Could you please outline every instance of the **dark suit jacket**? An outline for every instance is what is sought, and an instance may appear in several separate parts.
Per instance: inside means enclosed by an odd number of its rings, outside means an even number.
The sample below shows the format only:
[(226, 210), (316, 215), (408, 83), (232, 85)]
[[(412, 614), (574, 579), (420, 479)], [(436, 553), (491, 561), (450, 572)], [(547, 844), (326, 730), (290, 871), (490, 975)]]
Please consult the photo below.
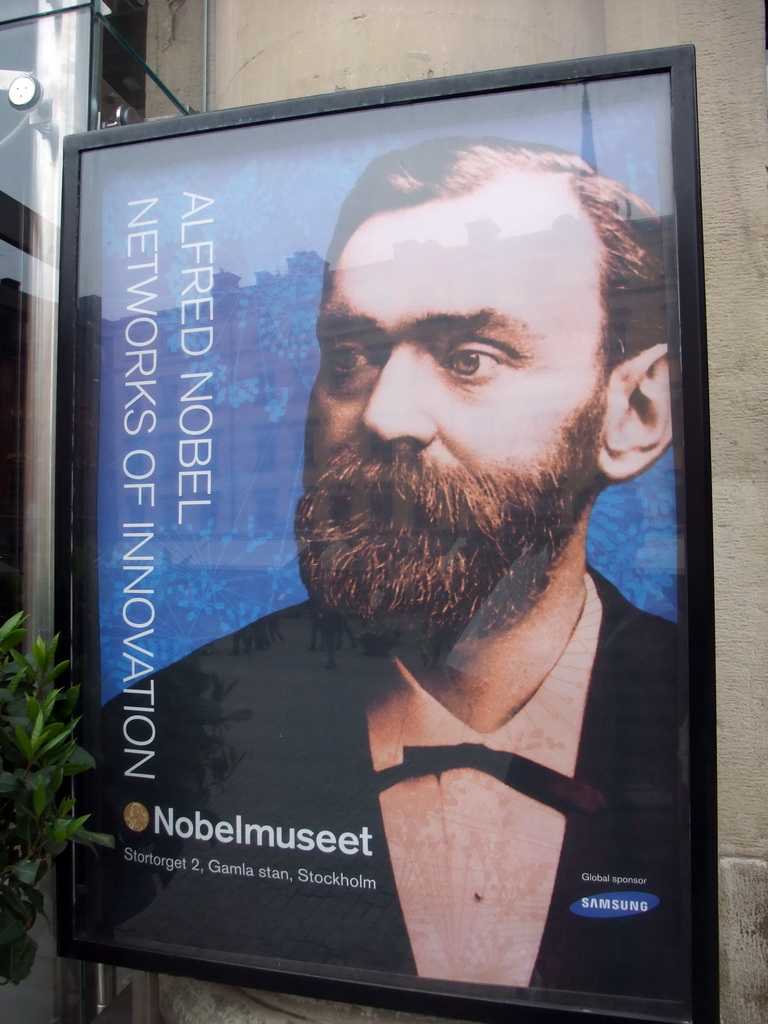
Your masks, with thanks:
[[(392, 671), (387, 660), (358, 658), (354, 674), (328, 673), (298, 679), (262, 670), (261, 652), (230, 660), (240, 684), (228, 694), (230, 680), (205, 668), (206, 659), (197, 652), (157, 674), (155, 719), (157, 730), (156, 781), (125, 778), (117, 751), (125, 746), (120, 733), (124, 701), (117, 697), (105, 710), (105, 743), (111, 752), (102, 773), (104, 816), (100, 826), (119, 835), (118, 849), (105, 859), (103, 884), (111, 887), (113, 914), (92, 924), (108, 938), (114, 928), (121, 942), (182, 952), (220, 950), (228, 960), (259, 964), (261, 957), (399, 975), (416, 974), (389, 858), (369, 750), (365, 710), (378, 673)], [(683, 853), (679, 839), (682, 778), (676, 629), (671, 624), (635, 609), (607, 581), (595, 578), (603, 605), (603, 619), (585, 712), (575, 777), (605, 794), (605, 811), (570, 813), (549, 913), (532, 981), (535, 988), (676, 1000), (685, 974), (685, 945), (681, 930)], [(365, 825), (373, 835), (371, 856), (201, 842), (128, 830), (121, 819), (128, 800), (175, 808), (175, 814), (233, 821), (238, 812), (246, 822), (358, 834)], [(584, 896), (629, 889), (659, 896), (659, 906), (645, 914), (605, 919), (576, 916), (570, 906)], [(174, 872), (125, 859), (127, 849), (186, 859), (184, 870)], [(370, 879), (376, 887), (300, 882), (300, 870)], [(251, 866), (254, 875), (222, 875), (210, 861)], [(588, 874), (647, 879), (643, 884), (585, 881)], [(192, 871), (193, 857), (205, 871)]]

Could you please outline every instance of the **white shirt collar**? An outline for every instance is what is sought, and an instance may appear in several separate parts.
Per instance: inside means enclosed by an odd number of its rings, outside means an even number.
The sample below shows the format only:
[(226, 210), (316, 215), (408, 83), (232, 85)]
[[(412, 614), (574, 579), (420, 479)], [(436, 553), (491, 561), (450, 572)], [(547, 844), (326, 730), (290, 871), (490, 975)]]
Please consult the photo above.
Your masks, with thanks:
[(585, 574), (585, 601), (581, 616), (561, 657), (531, 699), (515, 716), (494, 732), (481, 734), (458, 719), (436, 699), (424, 690), (405, 666), (395, 658), (400, 677), (386, 697), (369, 710), (368, 719), (373, 764), (376, 771), (402, 762), (402, 747), (468, 743), (482, 743), (490, 748), (517, 753), (568, 775), (574, 773), (585, 703), (595, 656), (602, 614), (602, 607), (591, 577)]

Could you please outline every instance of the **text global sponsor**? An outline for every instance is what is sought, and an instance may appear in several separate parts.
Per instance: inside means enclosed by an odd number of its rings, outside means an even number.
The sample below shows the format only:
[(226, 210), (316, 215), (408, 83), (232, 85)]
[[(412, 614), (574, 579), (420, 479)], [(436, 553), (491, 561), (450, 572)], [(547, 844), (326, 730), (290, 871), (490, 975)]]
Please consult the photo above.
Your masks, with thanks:
[(608, 892), (586, 896), (574, 901), (570, 906), (571, 912), (580, 916), (598, 918), (613, 918), (644, 914), (658, 906), (660, 902), (659, 898), (653, 894), (634, 891), (619, 891), (617, 892)]

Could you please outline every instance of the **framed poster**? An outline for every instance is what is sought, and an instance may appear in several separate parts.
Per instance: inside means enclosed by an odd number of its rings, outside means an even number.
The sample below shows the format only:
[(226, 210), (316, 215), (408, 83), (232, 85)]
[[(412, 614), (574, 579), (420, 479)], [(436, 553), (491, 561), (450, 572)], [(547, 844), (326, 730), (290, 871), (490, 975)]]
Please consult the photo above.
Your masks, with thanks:
[(63, 290), (59, 455), (60, 608), (87, 691), (83, 738), (99, 762), (80, 795), (94, 827), (116, 835), (115, 851), (77, 853), (62, 889), (73, 910), (61, 914), (63, 952), (143, 968), (472, 1019), (561, 1020), (587, 1010), (598, 1020), (715, 1020), (713, 844), (702, 828), (713, 801), (711, 568), (703, 324), (692, 50), (684, 48), (415, 83), (203, 115), (70, 138), (67, 149)]

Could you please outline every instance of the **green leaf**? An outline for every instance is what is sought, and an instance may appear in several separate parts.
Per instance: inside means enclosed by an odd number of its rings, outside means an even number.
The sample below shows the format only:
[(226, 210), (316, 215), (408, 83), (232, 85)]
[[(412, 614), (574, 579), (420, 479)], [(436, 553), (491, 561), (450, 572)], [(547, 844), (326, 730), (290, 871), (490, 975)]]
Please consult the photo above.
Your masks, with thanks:
[(61, 701), (61, 709), (60, 713), (62, 717), (68, 718), (73, 712), (78, 702), (80, 693), (80, 685), (74, 685), (63, 691), (58, 691), (62, 694)]
[(55, 825), (51, 824), (45, 828), (44, 833), (47, 838), (54, 844), (62, 844), (62, 848), (68, 838), (66, 827), (58, 824)]
[(65, 775), (73, 774), (78, 770), (85, 770), (81, 769), (70, 770), (69, 762), (72, 755), (76, 748), (76, 742), (70, 739), (61, 749), (51, 753), (48, 759), (48, 765), (60, 766)]
[(80, 720), (73, 715), (81, 694), (79, 685), (56, 687), (53, 683), (71, 667), (67, 660), (56, 662), (58, 635), (47, 644), (38, 636), (26, 656), (21, 646), (29, 640), (22, 612), (0, 625), (0, 978), (17, 982), (27, 975), (35, 956), (36, 944), (25, 934), (38, 913), (44, 912), (43, 897), (36, 887), (51, 866), (51, 859), (71, 840), (90, 846), (114, 846), (114, 839), (107, 834), (90, 831), (84, 827), (90, 815), (77, 815), (75, 798), (65, 791), (57, 806), (53, 801), (65, 778), (95, 766), (94, 758), (72, 738)]
[(30, 744), (33, 751), (37, 751), (45, 723), (45, 719), (43, 713), (39, 710), (33, 726), (32, 734), (30, 738)]
[(60, 691), (55, 689), (46, 695), (41, 706), (42, 709), (46, 715), (46, 721), (49, 716), (49, 712), (56, 701)]
[(39, 777), (36, 784), (33, 794), (33, 807), (35, 816), (39, 819), (46, 807), (47, 801), (47, 789), (44, 777)]
[(70, 662), (68, 659), (55, 665), (49, 672), (47, 678), (47, 682), (49, 683), (57, 678), (69, 668)]
[(33, 888), (27, 892), (28, 901), (32, 906), (37, 914), (41, 914), (45, 915), (43, 894), (37, 888)]
[(0, 978), (4, 977), (13, 984), (18, 984), (29, 976), (34, 963), (37, 950), (37, 943), (26, 935), (16, 941), (5, 945), (0, 945)]
[(49, 648), (52, 654), (56, 652), (60, 638), (60, 632), (54, 635), (49, 644)]
[(75, 804), (75, 798), (71, 797), (65, 797), (60, 803), (56, 813), (58, 817), (62, 818), (68, 815)]
[(14, 649), (9, 652), (14, 661), (22, 671), (22, 674), (27, 676), (30, 678), (34, 678), (35, 674), (35, 669), (27, 659), (17, 650)]
[(17, 815), (15, 824), (17, 836), (20, 842), (29, 845), (33, 842), (35, 829), (33, 827), (34, 820), (31, 816), (28, 808), (20, 801), (17, 805)]
[(0, 642), (0, 652), (4, 656), (8, 656), (12, 650), (16, 648), (23, 640), (26, 635), (26, 630), (20, 629), (9, 634), (3, 642)]
[[(15, 646), (26, 634), (26, 630), (20, 629), (21, 625), (26, 619), (26, 615), (22, 612), (18, 612), (5, 621), (0, 627), (0, 646), (5, 646), (6, 649), (11, 646)], [(14, 640), (14, 634), (20, 634), (19, 640)]]
[(10, 868), (14, 875), (25, 885), (34, 886), (38, 878), (40, 863), (38, 859), (26, 859), (13, 864)]
[(0, 948), (4, 945), (15, 941), (26, 934), (26, 929), (23, 922), (13, 918), (9, 918), (0, 922)]
[(115, 848), (115, 840), (113, 836), (109, 834), (98, 832), (94, 832), (80, 827), (71, 837), (72, 841), (86, 845), (92, 848), (96, 845), (112, 848)]
[(16, 775), (6, 771), (0, 771), (0, 796), (17, 792), (23, 788), (23, 785)]
[(63, 722), (57, 721), (53, 721), (45, 727), (41, 736), (41, 748), (47, 744), (52, 739), (61, 735), (68, 726)]
[(23, 728), (17, 726), (14, 731), (18, 748), (29, 761), (33, 760), (34, 754), (30, 740)]
[[(57, 723), (51, 726), (46, 730), (45, 735), (38, 751), (38, 757), (40, 757), (64, 743), (74, 730), (79, 722), (79, 718), (65, 726), (63, 723)], [(45, 736), (50, 737), (46, 741)]]
[(3, 886), (3, 898), (0, 902), (0, 931), (6, 926), (11, 919), (15, 920), (23, 924), (28, 918), (30, 909), (26, 901), (20, 899), (12, 885), (16, 880), (12, 878), (9, 885)]
[(39, 635), (32, 644), (32, 656), (37, 665), (43, 667), (48, 657), (48, 652), (45, 644)]
[(77, 744), (71, 737), (71, 732), (70, 735), (64, 735), (62, 745), (55, 744), (53, 749), (48, 752), (47, 764), (51, 765), (61, 765), (68, 760), (76, 748)]
[(25, 673), (21, 671), (8, 680), (8, 689), (15, 695), (19, 686), (23, 681), (25, 677)]
[(66, 838), (70, 838), (90, 817), (90, 814), (86, 814), (75, 818), (70, 818), (64, 819), (66, 834)]
[(81, 764), (87, 768), (95, 768), (96, 764), (95, 760), (91, 754), (81, 746), (77, 745), (70, 759), (73, 762)]

